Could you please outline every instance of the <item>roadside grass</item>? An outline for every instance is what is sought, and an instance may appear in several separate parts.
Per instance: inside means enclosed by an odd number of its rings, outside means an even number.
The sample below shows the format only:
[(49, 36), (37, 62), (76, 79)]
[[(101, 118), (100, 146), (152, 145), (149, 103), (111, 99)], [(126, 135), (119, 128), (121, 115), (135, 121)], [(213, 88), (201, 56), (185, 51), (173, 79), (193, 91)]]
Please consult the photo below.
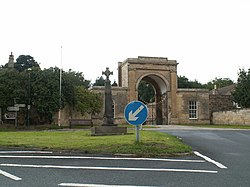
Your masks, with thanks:
[(204, 124), (205, 125), (201, 124), (203, 125), (197, 124), (179, 124), (177, 125), (186, 126), (196, 127), (207, 128), (216, 128), (220, 129), (218, 128), (233, 129), (250, 129), (250, 126), (248, 125), (212, 125), (206, 124), (208, 125)]
[(184, 144), (178, 138), (164, 133), (152, 131), (140, 131), (140, 142), (135, 142), (135, 135), (133, 130), (129, 131), (129, 134), (125, 135), (101, 136), (91, 136), (90, 131), (86, 130), (72, 130), (70, 131), (21, 131), (15, 132), (11, 131), (5, 132), (0, 132), (0, 147), (17, 148), (39, 149), (44, 150), (67, 151), (75, 151), (83, 153), (96, 154), (132, 154), (139, 157), (152, 157), (173, 156), (178, 155), (182, 153), (191, 153), (192, 150), (190, 146)]

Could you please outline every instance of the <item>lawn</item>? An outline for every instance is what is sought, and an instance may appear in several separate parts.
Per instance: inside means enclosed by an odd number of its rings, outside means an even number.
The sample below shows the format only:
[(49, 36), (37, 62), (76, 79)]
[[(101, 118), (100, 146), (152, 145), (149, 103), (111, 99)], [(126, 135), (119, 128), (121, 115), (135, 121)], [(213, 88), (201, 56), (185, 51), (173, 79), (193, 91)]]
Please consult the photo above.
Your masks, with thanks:
[(45, 150), (68, 151), (75, 151), (84, 153), (95, 154), (132, 154), (136, 156), (147, 157), (158, 157), (165, 156), (174, 155), (182, 153), (191, 153), (192, 150), (190, 146), (184, 144), (178, 138), (164, 133), (152, 131), (140, 131), (140, 141), (139, 143), (135, 141), (135, 135), (133, 130), (129, 131), (129, 134), (125, 135), (101, 136), (91, 136), (89, 130), (76, 130), (66, 131), (54, 130), (52, 131), (16, 131), (0, 132), (0, 147), (4, 148), (8, 147), (15, 148), (38, 149)]

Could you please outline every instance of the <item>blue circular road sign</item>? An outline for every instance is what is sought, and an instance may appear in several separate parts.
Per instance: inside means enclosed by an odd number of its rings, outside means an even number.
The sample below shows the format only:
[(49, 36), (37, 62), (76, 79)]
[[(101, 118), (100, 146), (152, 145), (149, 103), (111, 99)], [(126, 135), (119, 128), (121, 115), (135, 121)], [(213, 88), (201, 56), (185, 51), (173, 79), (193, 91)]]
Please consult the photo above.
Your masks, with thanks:
[(148, 110), (147, 106), (143, 103), (139, 101), (133, 101), (129, 103), (128, 103), (125, 108), (124, 112), (125, 118), (128, 123), (132, 125), (139, 125), (143, 124), (146, 120), (148, 116)]

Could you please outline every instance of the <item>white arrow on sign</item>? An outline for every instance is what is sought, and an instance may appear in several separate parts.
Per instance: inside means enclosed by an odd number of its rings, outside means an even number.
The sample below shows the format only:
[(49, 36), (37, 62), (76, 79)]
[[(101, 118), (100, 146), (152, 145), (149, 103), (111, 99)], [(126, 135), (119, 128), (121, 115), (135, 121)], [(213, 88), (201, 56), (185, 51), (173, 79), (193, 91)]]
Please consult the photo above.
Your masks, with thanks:
[(135, 121), (139, 118), (135, 116), (138, 116), (136, 115), (140, 113), (143, 108), (144, 110), (144, 106), (142, 105), (133, 113), (131, 110), (129, 113), (129, 118), (128, 116), (129, 121)]

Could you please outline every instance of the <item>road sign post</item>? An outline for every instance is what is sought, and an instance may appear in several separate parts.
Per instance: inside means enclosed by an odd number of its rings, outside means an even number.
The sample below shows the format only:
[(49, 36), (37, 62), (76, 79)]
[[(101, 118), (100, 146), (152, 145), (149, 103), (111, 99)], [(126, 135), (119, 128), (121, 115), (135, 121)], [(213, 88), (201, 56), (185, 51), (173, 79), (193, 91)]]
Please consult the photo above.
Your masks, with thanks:
[(17, 106), (10, 106), (6, 108), (8, 109), (6, 110), (11, 111), (15, 111), (15, 112), (19, 111), (19, 107)]
[(143, 103), (139, 101), (133, 101), (129, 103), (128, 103), (125, 108), (124, 112), (125, 120), (130, 124), (135, 126), (136, 132), (136, 141), (139, 142), (139, 125), (142, 125), (146, 120), (148, 116), (148, 110), (147, 106)]

